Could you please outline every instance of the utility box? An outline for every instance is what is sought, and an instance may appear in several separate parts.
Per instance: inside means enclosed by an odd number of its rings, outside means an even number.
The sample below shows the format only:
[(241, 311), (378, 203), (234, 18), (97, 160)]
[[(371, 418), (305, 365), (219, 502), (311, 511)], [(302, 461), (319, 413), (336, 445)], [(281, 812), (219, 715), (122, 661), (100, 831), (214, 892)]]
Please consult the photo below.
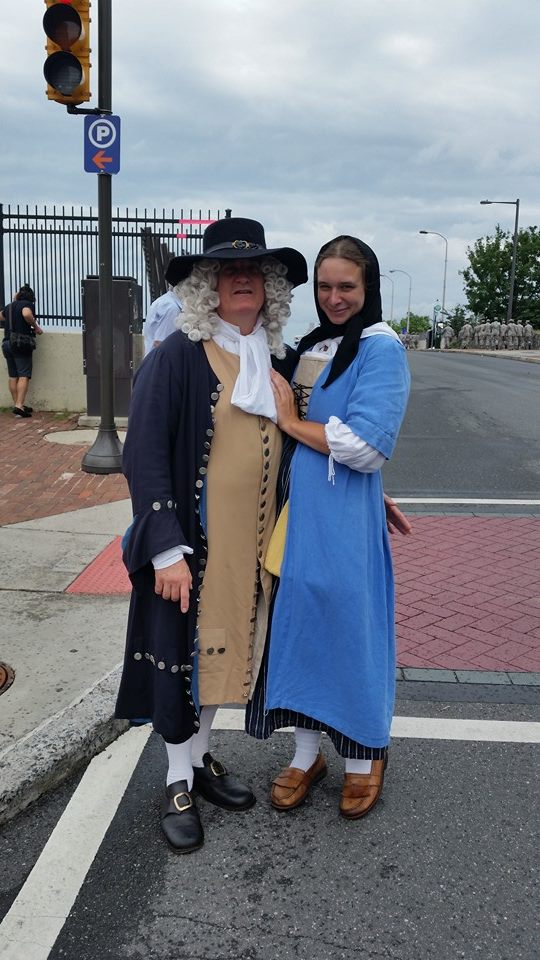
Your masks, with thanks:
[[(136, 358), (134, 354), (134, 335), (142, 331), (142, 288), (133, 277), (113, 277), (112, 284), (113, 362), (114, 380), (114, 417), (127, 417)], [(99, 279), (95, 276), (90, 276), (81, 282), (83, 327), (83, 370), (87, 380), (87, 416), (101, 416), (101, 373), (100, 369), (101, 353), (99, 304)]]

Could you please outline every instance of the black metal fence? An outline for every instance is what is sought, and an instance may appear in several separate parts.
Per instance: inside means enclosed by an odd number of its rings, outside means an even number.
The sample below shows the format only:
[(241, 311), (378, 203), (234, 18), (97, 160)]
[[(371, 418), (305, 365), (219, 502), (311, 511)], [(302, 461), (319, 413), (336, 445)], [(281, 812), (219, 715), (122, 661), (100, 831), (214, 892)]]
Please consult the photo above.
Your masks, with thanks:
[[(0, 309), (24, 283), (30, 283), (36, 294), (36, 315), (44, 326), (72, 329), (79, 329), (82, 323), (81, 300), (81, 280), (99, 274), (98, 251), (98, 215), (92, 208), (56, 206), (40, 207), (0, 205)], [(220, 212), (185, 210), (133, 210), (116, 208), (113, 212), (113, 276), (135, 278), (143, 289), (143, 318), (151, 301), (164, 290), (163, 269), (170, 255), (200, 251), (204, 224), (186, 226), (185, 221), (207, 221), (221, 218)], [(230, 210), (225, 210), (225, 216), (230, 216)]]

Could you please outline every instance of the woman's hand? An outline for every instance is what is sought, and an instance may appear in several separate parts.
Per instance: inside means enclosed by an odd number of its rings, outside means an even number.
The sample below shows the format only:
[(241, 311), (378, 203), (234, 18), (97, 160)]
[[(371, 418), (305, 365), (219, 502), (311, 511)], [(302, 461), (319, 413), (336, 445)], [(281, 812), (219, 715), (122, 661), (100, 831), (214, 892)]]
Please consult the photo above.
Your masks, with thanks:
[(284, 431), (290, 433), (290, 426), (299, 419), (293, 392), (289, 384), (285, 378), (272, 369), (271, 372), (271, 381), (277, 410), (278, 426)]
[(384, 501), (386, 516), (387, 528), (390, 535), (398, 532), (404, 535), (408, 535), (412, 533), (412, 526), (406, 517), (397, 506), (392, 498), (384, 494)]
[(183, 559), (160, 570), (155, 570), (155, 593), (162, 596), (163, 600), (171, 600), (174, 602), (180, 602), (180, 606), (182, 613), (187, 613), (189, 606), (190, 591), (192, 587), (192, 578), (190, 570), (186, 561)]

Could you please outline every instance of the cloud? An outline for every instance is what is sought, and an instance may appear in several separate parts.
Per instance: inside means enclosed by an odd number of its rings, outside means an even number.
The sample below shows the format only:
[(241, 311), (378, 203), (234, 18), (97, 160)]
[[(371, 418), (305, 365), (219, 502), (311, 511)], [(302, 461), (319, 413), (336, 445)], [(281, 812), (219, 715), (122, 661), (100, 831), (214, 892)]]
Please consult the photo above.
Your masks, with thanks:
[[(510, 230), (513, 208), (479, 207), (480, 198), (521, 199), (523, 226), (537, 221), (540, 211), (536, 198), (540, 145), (537, 98), (537, 68), (540, 7), (535, 0), (522, 0), (511, 9), (501, 0), (408, 0), (336, 0), (331, 4), (317, 0), (160, 0), (150, 6), (142, 0), (116, 0), (113, 6), (113, 107), (122, 119), (121, 173), (113, 180), (113, 200), (122, 206), (218, 210), (262, 219), (272, 242), (300, 247), (311, 262), (323, 241), (343, 231), (362, 236), (378, 253), (383, 271), (401, 267), (413, 276), (413, 310), (428, 313), (441, 293), (444, 249), (437, 237), (420, 237), (419, 229), (434, 229), (449, 238), (447, 303), (463, 301), (461, 277), (468, 245), (493, 230), (498, 218)], [(96, 202), (96, 176), (82, 172), (82, 121), (44, 98), (44, 36), (35, 0), (19, 0), (4, 28), (0, 76), (3, 136), (0, 163), (3, 202), (91, 204)], [(314, 315), (309, 287), (297, 293), (294, 323), (306, 326)], [(395, 277), (395, 316), (405, 313), (408, 293), (406, 277)], [(97, 0), (92, 4), (93, 88), (97, 95)]]

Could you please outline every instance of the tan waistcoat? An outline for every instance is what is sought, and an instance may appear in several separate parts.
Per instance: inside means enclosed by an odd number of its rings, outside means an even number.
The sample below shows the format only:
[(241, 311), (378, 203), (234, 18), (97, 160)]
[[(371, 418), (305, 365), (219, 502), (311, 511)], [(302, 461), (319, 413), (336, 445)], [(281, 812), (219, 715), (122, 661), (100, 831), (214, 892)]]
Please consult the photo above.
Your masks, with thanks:
[(275, 521), (277, 476), (281, 449), (281, 435), (275, 424), (265, 418), (246, 413), (231, 405), (230, 400), (239, 371), (239, 358), (210, 341), (203, 344), (210, 365), (224, 387), (214, 411), (215, 425), (206, 481), (206, 512), (208, 555), (202, 588), (198, 622), (199, 652), (199, 698), (201, 704), (245, 703), (255, 682), (262, 656), (267, 624), (272, 577), (261, 566)]

